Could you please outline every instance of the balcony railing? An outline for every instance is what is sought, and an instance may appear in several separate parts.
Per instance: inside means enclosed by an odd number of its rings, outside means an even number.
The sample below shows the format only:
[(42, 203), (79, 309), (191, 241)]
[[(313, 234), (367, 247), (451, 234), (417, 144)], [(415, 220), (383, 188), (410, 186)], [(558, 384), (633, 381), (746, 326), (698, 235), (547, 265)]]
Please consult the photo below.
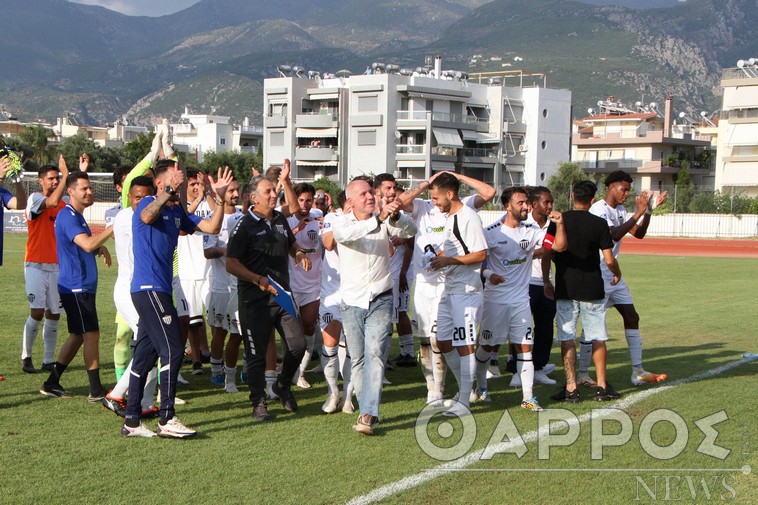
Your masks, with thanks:
[(583, 161), (577, 161), (577, 162), (581, 168), (586, 170), (599, 169), (633, 169), (642, 167), (644, 162), (641, 160), (611, 159), (609, 160)]
[(298, 115), (317, 116), (331, 116), (332, 119), (337, 120), (339, 111), (335, 108), (330, 108), (328, 109), (320, 109), (316, 111), (304, 111)]
[(426, 120), (427, 116), (431, 112), (425, 111), (415, 111), (401, 110), (396, 112), (397, 114), (397, 120), (417, 120), (415, 121), (422, 120)]
[(458, 150), (458, 154), (462, 156), (469, 157), (480, 157), (484, 158), (491, 157), (497, 157), (498, 149), (478, 148), (466, 148)]
[(396, 145), (396, 153), (401, 154), (424, 154), (425, 150), (425, 145)]
[(431, 154), (435, 155), (444, 156), (457, 156), (457, 149), (455, 148), (439, 146), (431, 147)]

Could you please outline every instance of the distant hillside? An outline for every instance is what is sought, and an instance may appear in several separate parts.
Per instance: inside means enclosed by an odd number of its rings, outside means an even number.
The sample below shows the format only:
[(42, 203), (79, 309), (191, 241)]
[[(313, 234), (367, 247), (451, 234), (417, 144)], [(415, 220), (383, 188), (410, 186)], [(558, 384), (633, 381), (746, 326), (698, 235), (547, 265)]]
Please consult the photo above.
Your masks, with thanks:
[[(126, 16), (98, 7), (71, 3), (65, 0), (4, 0), (3, 15), (7, 22), (0, 34), (0, 64), (6, 71), (0, 79), (1, 103), (24, 119), (44, 118), (52, 122), (65, 111), (75, 112), (88, 123), (104, 123), (126, 114), (140, 121), (165, 114), (178, 116), (187, 104), (196, 112), (212, 110), (232, 116), (234, 121), (258, 116), (261, 80), (276, 75), (275, 65), (288, 62), (324, 72), (345, 68), (358, 73), (374, 60), (414, 67), (423, 64), (425, 55), (442, 54), (445, 67), (474, 72), (518, 69), (546, 73), (548, 86), (571, 88), (577, 112), (610, 94), (627, 100), (659, 100), (671, 94), (683, 108), (713, 110), (718, 105), (717, 89), (722, 66), (758, 54), (758, 40), (754, 34), (758, 19), (756, 0), (638, 0), (617, 0), (636, 9), (606, 5), (614, 0), (529, 0), (306, 0), (204, 0), (178, 13), (157, 18)], [(639, 9), (648, 4), (656, 9)]]

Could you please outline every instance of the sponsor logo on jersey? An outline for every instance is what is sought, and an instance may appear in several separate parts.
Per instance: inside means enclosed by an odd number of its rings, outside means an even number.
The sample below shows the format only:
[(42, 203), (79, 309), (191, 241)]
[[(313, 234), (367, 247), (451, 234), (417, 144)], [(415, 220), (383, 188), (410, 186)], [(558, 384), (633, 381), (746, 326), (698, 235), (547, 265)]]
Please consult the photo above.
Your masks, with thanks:
[(426, 228), (426, 232), (429, 233), (440, 233), (444, 231), (444, 224), (443, 226), (437, 227), (433, 227), (429, 226)]
[(510, 266), (522, 264), (526, 262), (526, 258), (519, 258), (521, 259), (509, 260), (503, 260), (502, 264), (505, 266)]

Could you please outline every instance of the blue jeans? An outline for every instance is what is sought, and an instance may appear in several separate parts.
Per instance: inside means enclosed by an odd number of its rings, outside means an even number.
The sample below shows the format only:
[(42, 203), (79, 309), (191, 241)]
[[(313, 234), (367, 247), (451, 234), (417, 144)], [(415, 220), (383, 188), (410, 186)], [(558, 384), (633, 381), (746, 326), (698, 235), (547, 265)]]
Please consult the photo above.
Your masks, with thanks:
[(351, 376), (359, 404), (361, 414), (367, 414), (378, 417), (386, 359), (388, 355), (391, 341), (391, 323), (393, 307), (392, 291), (388, 291), (371, 301), (368, 309), (342, 304), (342, 322), (349, 354), (351, 358)]

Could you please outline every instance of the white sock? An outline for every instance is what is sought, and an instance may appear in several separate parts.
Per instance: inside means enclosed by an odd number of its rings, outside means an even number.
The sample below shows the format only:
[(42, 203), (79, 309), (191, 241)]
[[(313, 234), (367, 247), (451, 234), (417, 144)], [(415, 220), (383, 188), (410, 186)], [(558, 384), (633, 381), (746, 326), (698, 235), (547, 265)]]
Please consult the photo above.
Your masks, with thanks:
[(589, 367), (592, 357), (592, 341), (586, 341), (584, 333), (583, 331), (580, 337), (580, 343), (579, 356), (577, 357), (579, 372), (580, 375), (587, 375)]
[(432, 353), (431, 344), (420, 343), (420, 359), (423, 376), (425, 377), (428, 392), (436, 392), (435, 383), (432, 366)]
[(310, 363), (314, 347), (315, 335), (311, 334), (312, 335), (305, 335), (306, 345), (306, 349), (300, 364), (299, 371), (293, 381), (296, 381), (305, 371)]
[(55, 353), (58, 335), (58, 330), (59, 320), (45, 319), (43, 330), (43, 335), (44, 351), (42, 363), (45, 364), (55, 362)]
[(517, 373), (521, 376), (523, 400), (530, 400), (533, 396), (534, 368), (532, 357), (532, 352), (526, 352), (517, 354)]
[(225, 378), (225, 387), (231, 385), (236, 386), (236, 377), (238, 369), (237, 366), (230, 367), (224, 364), (223, 371)]
[(24, 327), (22, 341), (22, 349), (21, 358), (24, 359), (32, 356), (32, 349), (38, 333), (40, 322), (34, 319), (30, 316), (28, 316)]
[(220, 375), (223, 373), (224, 367), (223, 359), (219, 360), (213, 359), (215, 358), (211, 358), (210, 361), (211, 367), (211, 371), (212, 375)]
[(322, 345), (321, 362), (323, 368), (323, 372), (327, 386), (329, 395), (339, 394), (338, 378), (339, 372), (338, 367), (339, 363), (338, 352), (338, 347), (329, 347)]
[(476, 361), (475, 354), (473, 353), (468, 355), (459, 357), (460, 377), (460, 387), (459, 402), (468, 407), (469, 405), (469, 398), (473, 388), (473, 384), (476, 370)]
[(452, 351), (444, 353), (445, 360), (447, 363), (447, 365), (452, 372), (458, 385), (459, 392), (460, 392), (461, 382), (461, 358), (456, 349), (454, 348)]
[(639, 329), (625, 329), (625, 334), (629, 350), (632, 367), (635, 370), (642, 370), (642, 343), (640, 331)]
[(478, 388), (487, 389), (487, 371), (491, 357), (491, 352), (485, 351), (482, 347), (478, 347), (475, 353), (476, 363), (476, 376)]
[(143, 392), (143, 394), (141, 406), (143, 410), (147, 410), (153, 406), (153, 399), (155, 395), (158, 384), (158, 371), (157, 367), (153, 367), (148, 374)]
[(405, 335), (399, 335), (399, 341), (401, 354), (413, 356), (414, 352), (414, 348), (413, 335), (411, 334), (407, 334)]
[(131, 374), (132, 366), (132, 360), (130, 360), (121, 378), (116, 384), (110, 393), (112, 397), (117, 398), (124, 398), (128, 390), (129, 382)]

